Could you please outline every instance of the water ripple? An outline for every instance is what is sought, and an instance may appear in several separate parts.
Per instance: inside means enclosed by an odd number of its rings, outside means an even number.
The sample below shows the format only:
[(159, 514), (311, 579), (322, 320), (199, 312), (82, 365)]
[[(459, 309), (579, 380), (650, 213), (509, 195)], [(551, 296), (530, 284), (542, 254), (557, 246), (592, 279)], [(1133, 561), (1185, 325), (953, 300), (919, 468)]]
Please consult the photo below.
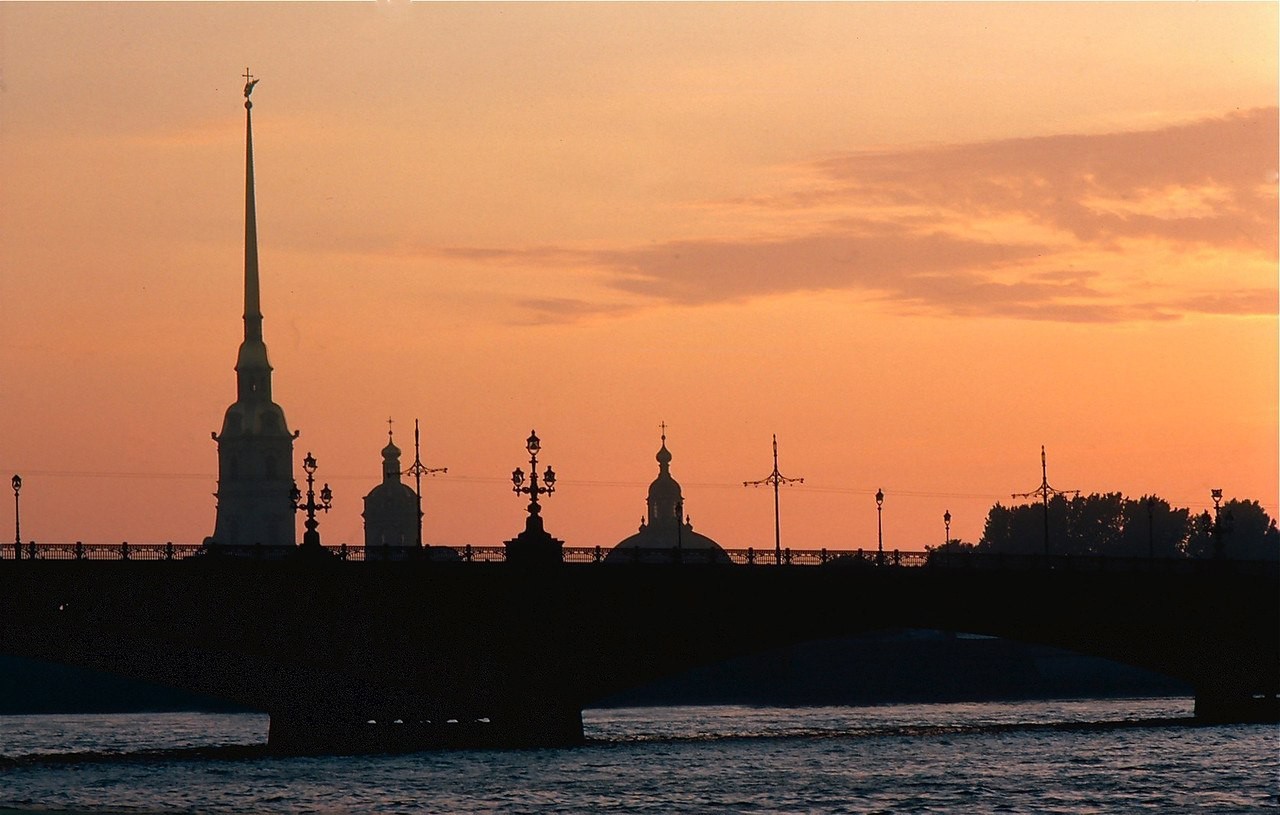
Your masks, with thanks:
[(586, 711), (588, 746), (568, 750), (468, 751), (328, 758), (277, 758), (265, 753), (265, 718), (195, 714), (123, 717), (7, 717), (0, 720), (0, 806), (28, 811), (98, 813), (582, 813), (799, 813), (944, 812), (1001, 813), (1251, 813), (1276, 810), (1277, 729), (1266, 726), (1203, 727), (1189, 725), (1190, 699), (1164, 699), (839, 708), (665, 708)]

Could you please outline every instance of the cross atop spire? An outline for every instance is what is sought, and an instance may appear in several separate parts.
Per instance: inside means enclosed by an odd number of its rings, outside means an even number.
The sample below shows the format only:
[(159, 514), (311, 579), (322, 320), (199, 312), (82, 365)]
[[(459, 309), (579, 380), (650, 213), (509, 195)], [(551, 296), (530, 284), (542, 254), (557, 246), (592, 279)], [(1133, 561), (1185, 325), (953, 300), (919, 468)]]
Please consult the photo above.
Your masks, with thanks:
[(244, 96), (246, 100), (246, 108), (251, 108), (252, 104), (248, 100), (253, 89), (259, 80), (253, 77), (248, 68), (246, 67), (245, 73), (243, 76), (246, 81), (244, 88)]

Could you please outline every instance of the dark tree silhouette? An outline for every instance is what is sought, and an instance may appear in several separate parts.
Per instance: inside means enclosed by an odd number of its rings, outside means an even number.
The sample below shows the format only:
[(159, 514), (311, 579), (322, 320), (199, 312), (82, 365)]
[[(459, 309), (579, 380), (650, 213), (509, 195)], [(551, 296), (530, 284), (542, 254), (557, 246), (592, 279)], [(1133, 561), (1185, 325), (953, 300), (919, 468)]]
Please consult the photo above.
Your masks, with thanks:
[[(1030, 555), (1044, 554), (1045, 548), (1045, 507), (1042, 503), (1025, 504), (1007, 508), (998, 503), (991, 508), (986, 520), (983, 533), (976, 547), (978, 551), (985, 552)], [(1068, 515), (1067, 500), (1061, 495), (1051, 497), (1047, 505), (1049, 549), (1052, 554), (1064, 554), (1066, 520)]]
[(1147, 556), (1161, 558), (1182, 556), (1190, 527), (1190, 514), (1188, 509), (1175, 509), (1167, 501), (1148, 494), (1137, 500), (1125, 499), (1122, 508), (1122, 532), (1116, 554), (1133, 557)]
[(961, 553), (968, 552), (972, 552), (976, 550), (976, 544), (957, 538), (951, 538), (942, 545), (934, 546), (925, 546), (927, 552), (957, 552)]
[[(1213, 514), (1206, 512), (1195, 515), (1151, 494), (1138, 499), (1125, 498), (1119, 493), (1095, 494), (1073, 497), (1053, 496), (1048, 503), (1048, 551), (1053, 556), (1172, 557), (1212, 558), (1220, 539), (1223, 557), (1254, 560), (1280, 559), (1280, 530), (1258, 501), (1234, 499), (1223, 504), (1219, 514), (1220, 527), (1215, 529)], [(1045, 506), (1039, 502), (1007, 507), (997, 503), (989, 511), (982, 536), (974, 549), (982, 553), (1041, 554), (1045, 551)], [(958, 545), (951, 551), (964, 551)]]
[(1225, 555), (1236, 559), (1280, 559), (1280, 532), (1274, 519), (1270, 518), (1259, 502), (1251, 500), (1231, 500), (1224, 504), (1223, 511), (1230, 513), (1231, 527), (1224, 538)]
[(1205, 511), (1189, 518), (1187, 536), (1183, 546), (1184, 555), (1195, 558), (1209, 558), (1213, 556), (1215, 537), (1213, 516), (1209, 511)]
[[(1120, 554), (1123, 534), (1123, 498), (1120, 493), (1095, 494), (1063, 500), (1066, 507), (1066, 522), (1062, 541), (1052, 552), (1056, 554), (1066, 554), (1084, 556)], [(1054, 519), (1051, 512), (1050, 523)]]
[(1220, 535), (1223, 556), (1233, 559), (1268, 560), (1280, 559), (1280, 532), (1275, 521), (1257, 501), (1232, 499), (1222, 503), (1218, 518), (1220, 528), (1216, 530), (1212, 511), (1206, 511), (1192, 519), (1185, 549), (1188, 557), (1213, 558)]
[[(1026, 504), (1008, 507), (998, 503), (989, 510), (982, 535), (977, 545), (977, 551), (993, 553), (1026, 555), (1043, 553), (1045, 546), (1045, 527), (1044, 514), (1046, 507), (1041, 504)], [(1047, 525), (1049, 537), (1061, 537), (1062, 524), (1053, 521), (1064, 514), (1055, 510), (1064, 502), (1059, 495), (1050, 499), (1049, 508), (1050, 520)]]

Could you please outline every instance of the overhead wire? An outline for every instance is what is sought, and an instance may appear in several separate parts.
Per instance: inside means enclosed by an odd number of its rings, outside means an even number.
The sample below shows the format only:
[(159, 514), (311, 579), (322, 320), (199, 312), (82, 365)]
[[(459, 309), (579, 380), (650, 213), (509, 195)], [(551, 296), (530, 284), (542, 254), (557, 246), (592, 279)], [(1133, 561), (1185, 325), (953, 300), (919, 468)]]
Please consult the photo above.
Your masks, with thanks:
[[(83, 470), (42, 470), (24, 470), (23, 475), (56, 478), (102, 478), (148, 480), (201, 480), (216, 481), (216, 473), (113, 471)], [(927, 499), (988, 500), (994, 503), (1010, 499), (1007, 492), (988, 491), (946, 491), (890, 487), (884, 487), (886, 493), (896, 498)], [(644, 480), (573, 479), (561, 477), (559, 483), (567, 487), (604, 488), (644, 488), (649, 482)], [(878, 488), (839, 486), (807, 483), (799, 488), (809, 493), (873, 496)], [(451, 482), (472, 483), (507, 483), (510, 479), (498, 476), (450, 473), (445, 479), (435, 482), (437, 487)], [(1174, 506), (1196, 510), (1212, 509), (1212, 503), (1207, 501), (1156, 495)], [(701, 489), (741, 489), (741, 482), (686, 482), (685, 487)], [(327, 481), (371, 481), (371, 475), (339, 473), (326, 475)], [(1277, 513), (1277, 505), (1259, 501), (1260, 505), (1274, 517)]]

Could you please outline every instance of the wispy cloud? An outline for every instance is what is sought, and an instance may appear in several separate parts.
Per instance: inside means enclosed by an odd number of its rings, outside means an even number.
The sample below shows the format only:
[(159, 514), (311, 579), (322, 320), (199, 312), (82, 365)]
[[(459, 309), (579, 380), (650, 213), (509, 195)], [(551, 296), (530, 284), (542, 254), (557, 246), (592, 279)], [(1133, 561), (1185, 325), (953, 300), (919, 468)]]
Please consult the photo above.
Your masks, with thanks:
[(800, 290), (865, 289), (891, 295), (909, 281), (919, 293), (921, 283), (932, 281), (940, 285), (963, 278), (965, 269), (1003, 266), (1045, 253), (1043, 246), (988, 243), (935, 232), (924, 233), (890, 224), (867, 222), (859, 224), (842, 223), (827, 232), (784, 240), (682, 241), (652, 247), (595, 252), (590, 259), (615, 270), (614, 286), (628, 292), (688, 304), (736, 300)]
[(1277, 108), (1268, 108), (1151, 131), (1016, 139), (895, 152), (851, 153), (816, 162), (815, 168), (835, 185), (826, 195), (890, 205), (935, 208), (974, 215), (1017, 214), (1090, 242), (1125, 237), (1155, 237), (1178, 242), (1199, 242), (1257, 250), (1276, 256)]
[[(1277, 297), (1273, 272), (1277, 257), (1277, 108), (1267, 108), (1150, 131), (1042, 137), (834, 155), (798, 167), (793, 184), (744, 199), (706, 203), (759, 225), (749, 234), (614, 248), (541, 247), (523, 251), (453, 248), (439, 253), (480, 261), (589, 268), (602, 275), (605, 288), (640, 302), (699, 306), (796, 292), (856, 291), (899, 310), (961, 316), (996, 316), (1042, 320), (1103, 322), (1171, 319), (1194, 313), (1247, 315), (1275, 313)], [(558, 321), (627, 310), (611, 297), (526, 302), (539, 319)], [(1192, 256), (1215, 256), (1217, 268), (1247, 269), (1231, 280), (1196, 280)], [(1179, 275), (1167, 270), (1171, 258), (1182, 267)]]
[(519, 305), (526, 311), (527, 316), (523, 323), (534, 324), (567, 323), (585, 317), (593, 317), (624, 314), (634, 311), (639, 307), (635, 304), (604, 304), (584, 299), (562, 298), (532, 298), (520, 301)]

